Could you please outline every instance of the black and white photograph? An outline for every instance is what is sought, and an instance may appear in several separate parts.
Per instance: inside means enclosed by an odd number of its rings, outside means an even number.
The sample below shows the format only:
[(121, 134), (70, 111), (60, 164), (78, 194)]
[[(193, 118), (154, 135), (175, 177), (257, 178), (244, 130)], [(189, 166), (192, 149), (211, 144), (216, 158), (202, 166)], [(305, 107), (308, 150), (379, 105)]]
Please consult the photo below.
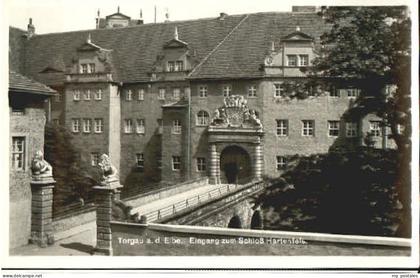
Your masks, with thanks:
[(2, 233), (4, 268), (37, 267), (119, 268), (267, 268), (328, 268), (363, 267), (416, 269), (419, 265), (418, 100), (418, 4), (410, 1), (319, 2), (241, 1), (128, 1), (49, 1), (4, 1), (2, 76), (2, 125), (8, 136), (2, 136), (3, 172)]

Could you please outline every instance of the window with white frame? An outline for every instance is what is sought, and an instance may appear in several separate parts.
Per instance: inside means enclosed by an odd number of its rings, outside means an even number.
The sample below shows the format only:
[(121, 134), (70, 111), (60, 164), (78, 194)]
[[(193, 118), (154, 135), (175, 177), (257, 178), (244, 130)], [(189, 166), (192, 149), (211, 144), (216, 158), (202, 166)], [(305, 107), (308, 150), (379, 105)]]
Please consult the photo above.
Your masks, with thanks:
[(276, 97), (280, 97), (284, 96), (285, 91), (284, 84), (280, 83), (275, 83), (274, 86), (274, 96)]
[(159, 88), (158, 95), (158, 99), (163, 100), (165, 99), (165, 95), (166, 91), (165, 88)]
[(87, 90), (84, 90), (84, 100), (90, 100), (91, 98), (91, 91), (89, 89), (85, 89)]
[(329, 91), (329, 95), (330, 97), (334, 97), (336, 98), (340, 97), (340, 90), (334, 87), (331, 87)]
[(287, 165), (287, 161), (286, 157), (282, 156), (276, 156), (276, 168), (279, 172), (280, 171), (285, 169)]
[(358, 135), (358, 126), (356, 122), (346, 122), (346, 137), (350, 138), (359, 136)]
[(73, 90), (73, 100), (75, 101), (79, 101), (80, 99), (80, 91), (78, 90)]
[(25, 168), (25, 137), (19, 136), (21, 137), (12, 137), (12, 169), (17, 170), (24, 170)]
[(382, 132), (381, 133), (382, 125), (381, 121), (371, 121), (369, 122), (370, 124), (370, 131), (373, 136), (381, 136)]
[(277, 136), (287, 136), (288, 134), (288, 120), (284, 119), (280, 119), (276, 120), (277, 125), (276, 128), (276, 132)]
[(175, 62), (175, 71), (183, 71), (184, 69), (184, 62), (180, 60), (179, 60)]
[(182, 130), (182, 128), (181, 121), (179, 120), (175, 120), (173, 121), (172, 132), (174, 134), (180, 134)]
[(96, 67), (94, 63), (90, 63), (89, 66), (89, 73), (95, 73), (96, 71)]
[(143, 171), (144, 169), (144, 154), (142, 153), (136, 153), (136, 165), (137, 169)]
[(95, 118), (94, 121), (94, 132), (97, 133), (102, 133), (103, 131), (103, 119), (101, 118)]
[(359, 95), (359, 89), (355, 88), (351, 88), (347, 89), (347, 94), (348, 98), (357, 98)]
[(199, 96), (200, 98), (204, 98), (207, 97), (207, 86), (203, 85), (199, 86)]
[(72, 132), (76, 133), (80, 132), (80, 120), (78, 119), (72, 119)]
[(297, 66), (297, 55), (287, 55), (287, 65), (290, 66)]
[(91, 154), (91, 166), (98, 166), (99, 160), (99, 153), (95, 152), (94, 152), (92, 153)]
[(139, 134), (145, 134), (145, 120), (143, 119), (137, 119), (136, 122), (136, 133)]
[(231, 96), (232, 90), (232, 86), (230, 85), (224, 85), (222, 89), (223, 91), (223, 96), (226, 97), (227, 97)]
[(139, 89), (138, 94), (138, 99), (139, 101), (143, 101), (144, 99), (144, 89)]
[(179, 171), (181, 168), (181, 157), (179, 156), (172, 156), (172, 169), (175, 171)]
[(89, 73), (88, 72), (88, 65), (86, 64), (81, 64), (80, 67), (80, 73), (85, 74)]
[(180, 88), (173, 88), (173, 99), (178, 100), (181, 98), (181, 92)]
[(173, 61), (168, 61), (167, 64), (167, 71), (170, 72), (171, 72), (175, 71), (175, 62)]
[(209, 114), (205, 111), (202, 110), (197, 113), (196, 125), (197, 124), (199, 126), (207, 126), (209, 122)]
[(203, 157), (197, 157), (197, 171), (200, 172), (205, 172), (206, 170), (206, 159)]
[(158, 134), (162, 134), (163, 132), (163, 121), (162, 119), (158, 119), (157, 121), (158, 125)]
[(338, 121), (328, 121), (328, 136), (331, 137), (338, 137), (339, 135), (340, 126), (340, 122)]
[(101, 100), (102, 98), (102, 89), (97, 89), (95, 92), (94, 96), (95, 100)]
[(132, 99), (132, 93), (133, 95), (132, 90), (128, 90), (127, 92), (126, 90), (126, 99), (127, 101), (131, 101)]
[(309, 64), (309, 56), (307, 55), (299, 55), (299, 66), (308, 66)]
[(86, 133), (90, 133), (91, 131), (91, 123), (92, 123), (91, 119), (83, 119), (83, 132)]
[(252, 85), (248, 86), (248, 97), (257, 97), (257, 86), (255, 85)]
[(314, 136), (314, 120), (302, 120), (302, 136)]
[(127, 133), (132, 133), (133, 131), (133, 123), (132, 119), (125, 119), (124, 122), (124, 132)]

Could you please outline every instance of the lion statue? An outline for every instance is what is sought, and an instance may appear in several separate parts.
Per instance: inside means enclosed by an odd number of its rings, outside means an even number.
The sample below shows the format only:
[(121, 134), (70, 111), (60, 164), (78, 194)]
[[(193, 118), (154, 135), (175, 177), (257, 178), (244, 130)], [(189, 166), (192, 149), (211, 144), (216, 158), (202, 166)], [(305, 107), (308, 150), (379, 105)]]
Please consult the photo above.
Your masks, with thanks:
[(53, 173), (52, 171), (52, 167), (44, 158), (43, 152), (39, 149), (35, 154), (31, 164), (31, 167), (32, 175), (39, 178), (42, 177), (52, 177)]
[(102, 154), (100, 158), (100, 163), (99, 161), (98, 165), (102, 171), (102, 180), (107, 181), (113, 179), (118, 179), (118, 174), (117, 170), (111, 163), (111, 161), (108, 155), (106, 154)]

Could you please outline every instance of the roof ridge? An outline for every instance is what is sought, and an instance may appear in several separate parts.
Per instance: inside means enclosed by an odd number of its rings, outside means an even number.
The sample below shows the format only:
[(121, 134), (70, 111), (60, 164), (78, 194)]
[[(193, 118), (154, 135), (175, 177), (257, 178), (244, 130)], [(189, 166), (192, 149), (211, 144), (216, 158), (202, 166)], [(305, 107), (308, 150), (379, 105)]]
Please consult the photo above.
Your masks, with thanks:
[(188, 75), (189, 78), (197, 69), (203, 65), (218, 48), (226, 41), (235, 30), (239, 28), (239, 27), (249, 16), (249, 14), (246, 14), (243, 19), (241, 19), (239, 23), (215, 46), (215, 48), (210, 51), (202, 60), (196, 67), (194, 67)]

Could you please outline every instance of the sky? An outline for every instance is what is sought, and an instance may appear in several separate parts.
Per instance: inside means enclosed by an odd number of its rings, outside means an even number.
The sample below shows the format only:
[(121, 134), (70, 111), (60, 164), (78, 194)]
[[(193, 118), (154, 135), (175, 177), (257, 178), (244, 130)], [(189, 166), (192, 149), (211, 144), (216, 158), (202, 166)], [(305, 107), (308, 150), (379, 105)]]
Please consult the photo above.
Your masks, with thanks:
[(216, 17), (222, 12), (229, 14), (239, 14), (270, 11), (291, 11), (292, 5), (328, 5), (347, 4), (373, 5), (406, 3), (410, 0), (292, 0), (287, 1), (283, 0), (202, 0), (129, 0), (4, 0), (5, 8), (8, 25), (23, 29), (27, 28), (28, 20), (31, 16), (36, 29), (36, 33), (41, 34), (55, 32), (62, 32), (95, 28), (95, 18), (99, 8), (102, 17), (116, 12), (119, 5), (120, 12), (138, 20), (141, 8), (145, 23), (152, 23), (154, 19), (154, 6), (157, 6), (157, 22), (164, 22), (166, 9), (169, 13), (170, 20), (181, 20), (212, 17)]

